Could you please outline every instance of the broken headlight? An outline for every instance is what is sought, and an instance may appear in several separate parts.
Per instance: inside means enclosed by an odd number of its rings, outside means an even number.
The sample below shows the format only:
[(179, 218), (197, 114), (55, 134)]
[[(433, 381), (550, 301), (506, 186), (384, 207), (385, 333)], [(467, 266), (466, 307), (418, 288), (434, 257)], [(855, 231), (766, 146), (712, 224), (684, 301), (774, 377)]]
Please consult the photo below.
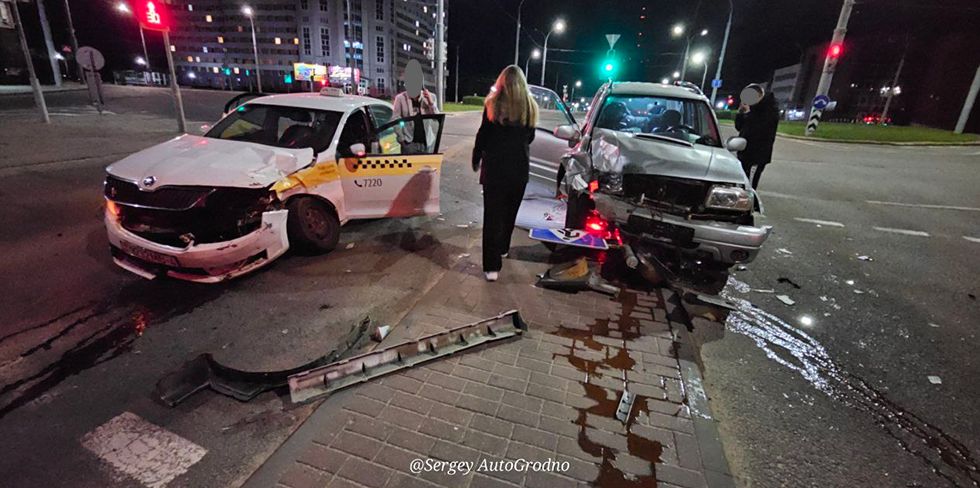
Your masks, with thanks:
[(714, 185), (709, 191), (704, 204), (706, 208), (726, 210), (747, 211), (751, 211), (753, 204), (753, 196), (750, 191), (739, 187)]
[(623, 189), (623, 173), (607, 172), (605, 173), (599, 173), (598, 178), (599, 186), (600, 190), (607, 193), (616, 194), (622, 193)]

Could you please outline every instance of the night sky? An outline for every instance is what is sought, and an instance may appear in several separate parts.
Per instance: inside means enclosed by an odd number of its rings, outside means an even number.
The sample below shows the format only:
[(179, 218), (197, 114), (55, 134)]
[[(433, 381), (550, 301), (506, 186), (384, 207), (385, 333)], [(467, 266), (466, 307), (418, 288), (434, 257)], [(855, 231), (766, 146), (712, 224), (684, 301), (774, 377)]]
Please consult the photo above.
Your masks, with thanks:
[[(728, 13), (728, 0), (659, 0), (555, 1), (525, 0), (522, 17), (521, 67), (532, 48), (542, 46), (545, 33), (557, 17), (567, 23), (567, 32), (550, 36), (546, 86), (582, 80), (584, 87), (579, 93), (590, 95), (600, 83), (599, 67), (608, 47), (604, 35), (618, 32), (617, 55), (622, 61), (618, 79), (658, 81), (678, 68), (685, 41), (671, 38), (670, 27), (681, 21), (697, 31), (707, 27), (709, 34), (692, 41), (692, 50), (710, 50), (709, 80), (713, 75)], [(774, 69), (798, 62), (804, 49), (829, 40), (841, 6), (841, 0), (735, 0), (735, 19), (723, 73), (725, 86), (721, 92), (736, 92), (747, 83), (768, 80)], [(458, 46), (460, 57), (460, 94), (485, 93), (500, 69), (513, 62), (516, 11), (520, 0), (449, 0), (449, 70), (453, 70)], [(848, 36), (880, 39), (883, 45), (909, 33), (921, 38), (954, 32), (972, 33), (980, 23), (980, 2), (975, 0), (861, 0), (852, 14)], [(80, 44), (93, 46), (105, 52), (111, 69), (132, 68), (132, 60), (141, 53), (138, 31), (132, 17), (118, 14), (111, 0), (70, 0)], [(46, 0), (57, 47), (68, 44), (62, 0)], [(25, 4), (22, 8), (34, 49), (42, 46), (36, 10)], [(147, 34), (151, 61), (156, 66), (164, 66), (163, 47), (158, 34)], [(531, 62), (529, 77), (534, 84), (540, 80), (540, 62)], [(688, 79), (700, 81), (701, 67), (689, 68)], [(447, 85), (447, 99), (452, 99), (455, 79), (451, 75)]]

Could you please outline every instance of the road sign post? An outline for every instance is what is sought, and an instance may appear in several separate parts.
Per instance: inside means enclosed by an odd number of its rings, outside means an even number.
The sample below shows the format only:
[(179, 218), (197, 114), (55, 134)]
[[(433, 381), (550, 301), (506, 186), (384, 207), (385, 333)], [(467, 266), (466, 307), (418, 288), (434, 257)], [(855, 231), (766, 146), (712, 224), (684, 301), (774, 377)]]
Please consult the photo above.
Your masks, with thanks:
[(16, 26), (20, 43), (25, 60), (36, 105), (40, 113), (44, 123), (50, 123), (50, 119), (41, 87), (36, 75), (26, 37), (23, 28), (23, 24), (19, 12), (18, 2), (11, 2), (11, 9)]
[[(829, 90), (842, 48), (842, 44), (846, 33), (848, 20), (856, 0), (844, 0), (842, 7), (829, 49), (825, 56), (825, 60), (823, 70), (819, 80), (816, 95), (818, 96), (826, 96), (829, 92)], [(816, 130), (819, 123), (822, 110), (814, 106), (811, 111), (805, 132), (805, 136), (811, 136)]]
[(184, 111), (180, 89), (177, 82), (169, 37), (169, 32), (165, 31), (163, 33), (164, 46), (166, 50), (170, 80), (171, 89), (174, 97), (178, 128), (178, 132), (186, 132), (186, 124)]
[(98, 72), (104, 67), (105, 63), (104, 57), (97, 49), (87, 46), (83, 46), (77, 50), (76, 57), (76, 61), (83, 72), (86, 85), (87, 85), (90, 102), (96, 107), (100, 114), (103, 112), (104, 104), (104, 99), (102, 90), (101, 77)]
[(157, 31), (162, 33), (169, 72), (171, 89), (174, 99), (178, 128), (178, 132), (186, 132), (186, 123), (182, 99), (174, 64), (171, 44), (169, 38), (169, 33), (171, 21), (169, 12), (164, 4), (157, 0), (144, 0), (136, 3), (136, 13), (139, 24), (142, 29)]

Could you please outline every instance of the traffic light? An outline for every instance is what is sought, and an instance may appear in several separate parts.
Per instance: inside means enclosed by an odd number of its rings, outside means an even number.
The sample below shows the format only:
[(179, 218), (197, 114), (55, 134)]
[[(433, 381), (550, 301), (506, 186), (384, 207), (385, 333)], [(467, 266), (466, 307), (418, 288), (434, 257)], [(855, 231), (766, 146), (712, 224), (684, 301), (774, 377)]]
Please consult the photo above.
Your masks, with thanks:
[(226, 76), (230, 76), (231, 74), (231, 68), (226, 67), (226, 68), (223, 69), (223, 71)]
[(828, 50), (828, 57), (835, 59), (840, 57), (842, 53), (843, 48), (840, 43), (831, 44)]
[(283, 78), (284, 79), (284, 83), (289, 84), (293, 83), (293, 77), (292, 73), (286, 73)]
[(601, 78), (606, 79), (611, 79), (615, 77), (618, 70), (618, 63), (616, 59), (612, 58), (607, 58), (602, 61), (600, 68), (600, 74)]

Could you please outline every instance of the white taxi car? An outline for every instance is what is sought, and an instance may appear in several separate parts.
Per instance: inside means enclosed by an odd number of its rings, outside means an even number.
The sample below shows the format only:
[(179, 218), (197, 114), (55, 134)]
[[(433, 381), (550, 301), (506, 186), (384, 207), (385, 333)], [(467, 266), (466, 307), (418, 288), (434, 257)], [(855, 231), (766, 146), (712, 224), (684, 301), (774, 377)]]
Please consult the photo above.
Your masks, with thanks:
[(216, 282), (242, 275), (271, 262), (292, 247), (309, 252), (328, 252), (337, 246), (341, 226), (352, 219), (430, 215), (439, 213), (441, 155), (439, 151), (444, 115), (425, 115), (392, 121), (392, 105), (376, 99), (347, 95), (337, 89), (327, 88), (317, 93), (260, 96), (232, 109), (202, 136), (186, 134), (133, 154), (108, 166), (104, 188), (105, 222), (114, 261), (123, 268), (146, 278), (165, 276), (197, 282)]

